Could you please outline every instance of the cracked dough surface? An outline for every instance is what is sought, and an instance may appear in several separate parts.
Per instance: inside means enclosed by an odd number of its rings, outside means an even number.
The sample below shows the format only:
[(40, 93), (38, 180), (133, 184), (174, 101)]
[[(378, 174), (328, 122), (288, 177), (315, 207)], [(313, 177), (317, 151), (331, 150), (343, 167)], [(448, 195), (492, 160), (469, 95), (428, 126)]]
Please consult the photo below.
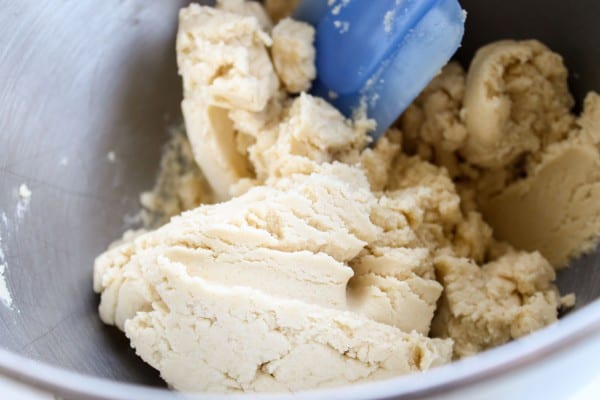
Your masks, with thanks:
[[(314, 76), (314, 31), (307, 25), (288, 18), (282, 2), (266, 1), (267, 12), (257, 3), (234, 0), (220, 0), (215, 8), (192, 5), (181, 10), (176, 55), (184, 88), (183, 110), (188, 141), (173, 141), (174, 154), (163, 159), (163, 173), (153, 193), (145, 196), (145, 207), (163, 217), (174, 216), (157, 229), (130, 233), (94, 261), (94, 290), (101, 295), (99, 311), (102, 320), (123, 330), (140, 357), (155, 368), (172, 388), (188, 391), (233, 392), (282, 392), (342, 385), (427, 370), (517, 338), (556, 321), (558, 307), (574, 303), (573, 295), (561, 298), (554, 284), (555, 271), (573, 255), (592, 246), (600, 227), (598, 190), (599, 96), (591, 94), (579, 119), (569, 113), (572, 101), (566, 87), (566, 71), (559, 56), (537, 41), (503, 41), (481, 49), (468, 72), (450, 63), (376, 145), (365, 148), (373, 122), (363, 115), (349, 121), (327, 102), (304, 93)], [(171, 168), (179, 157), (186, 163), (180, 168)]]

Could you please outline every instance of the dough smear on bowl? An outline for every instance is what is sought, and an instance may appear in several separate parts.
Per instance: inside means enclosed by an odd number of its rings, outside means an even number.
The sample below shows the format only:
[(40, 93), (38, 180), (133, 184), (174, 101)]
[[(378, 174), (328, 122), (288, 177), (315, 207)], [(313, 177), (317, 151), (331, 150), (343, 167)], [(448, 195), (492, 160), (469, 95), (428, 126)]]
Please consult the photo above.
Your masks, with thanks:
[(554, 284), (555, 272), (572, 257), (592, 247), (600, 228), (599, 123), (599, 95), (589, 94), (581, 117), (571, 115), (572, 100), (566, 88), (566, 71), (559, 56), (536, 41), (498, 42), (480, 50), (467, 74), (458, 64), (448, 64), (393, 127), (372, 148), (367, 146), (374, 123), (362, 114), (349, 121), (328, 102), (305, 93), (315, 76), (314, 28), (291, 18), (279, 2), (266, 2), (267, 10), (254, 1), (222, 0), (213, 8), (193, 4), (181, 10), (176, 55), (184, 86), (183, 112), (187, 137), (175, 133), (162, 162), (162, 171), (154, 191), (143, 195), (143, 205), (161, 227), (128, 233), (94, 261), (94, 290), (100, 294), (100, 319), (124, 331), (139, 356), (156, 369), (172, 388), (187, 391), (232, 392), (277, 392), (321, 388), (386, 378), (429, 369), (526, 335), (556, 321), (560, 305), (572, 302), (572, 296), (562, 298)]

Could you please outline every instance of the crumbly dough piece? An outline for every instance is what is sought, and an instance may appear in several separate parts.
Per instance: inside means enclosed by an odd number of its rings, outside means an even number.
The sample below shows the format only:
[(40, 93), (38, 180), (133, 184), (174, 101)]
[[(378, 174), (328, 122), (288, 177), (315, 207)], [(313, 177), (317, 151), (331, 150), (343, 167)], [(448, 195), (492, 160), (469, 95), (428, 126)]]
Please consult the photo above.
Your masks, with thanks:
[(436, 76), (404, 113), (401, 118), (402, 131), (406, 135), (405, 144), (414, 152), (418, 152), (415, 147), (422, 143), (438, 147), (440, 150), (455, 151), (463, 146), (467, 138), (467, 130), (460, 115), (465, 91), (465, 82), (466, 76), (462, 67), (457, 62), (451, 62), (443, 68), (441, 73)]
[(566, 140), (551, 145), (540, 156), (541, 160), (531, 170), (528, 177), (509, 185), (498, 195), (480, 199), (481, 209), (486, 219), (494, 228), (496, 236), (500, 239), (509, 241), (521, 249), (541, 251), (556, 268), (564, 267), (571, 258), (591, 250), (596, 246), (600, 232), (600, 153), (597, 140), (600, 136), (600, 95), (590, 94), (586, 99), (583, 113), (578, 122), (577, 127)]
[(254, 112), (263, 110), (269, 101), (278, 91), (279, 83), (266, 47), (271, 44), (271, 38), (261, 29), (258, 19), (253, 16), (245, 16), (195, 4), (180, 11), (180, 21), (177, 39), (177, 59), (184, 86), (184, 98), (182, 106), (186, 127), (194, 152), (195, 157), (212, 187), (218, 201), (229, 199), (229, 188), (242, 178), (251, 176), (251, 171), (245, 155), (239, 152), (236, 145), (236, 132), (228, 115), (228, 109), (235, 108)]
[(435, 262), (435, 269), (444, 287), (444, 291), (437, 314), (432, 326), (432, 333), (439, 337), (451, 337), (454, 341), (454, 352), (457, 357), (468, 356), (530, 333), (557, 320), (557, 309), (560, 303), (560, 298), (556, 289), (552, 282), (555, 278), (555, 272), (551, 265), (537, 252), (529, 253), (511, 251), (498, 259), (481, 267), (467, 259), (450, 256), (440, 256)]
[(565, 137), (573, 120), (569, 110), (574, 104), (567, 85), (567, 72), (561, 57), (539, 42), (534, 40), (519, 41), (498, 41), (480, 49), (473, 60), (469, 69), (464, 100), (464, 119), (469, 133), (466, 144), (462, 152), (466, 159), (474, 164), (486, 167), (501, 167), (510, 163), (525, 152), (534, 152), (549, 144)]
[[(355, 257), (367, 243), (375, 238), (377, 228), (370, 222), (370, 213), (375, 201), (360, 170), (343, 164), (329, 164), (322, 167), (319, 173), (293, 176), (275, 181), (275, 186), (259, 186), (230, 201), (191, 210), (155, 231), (150, 232), (110, 251), (98, 258), (95, 267), (95, 290), (102, 293), (100, 313), (103, 320), (122, 328), (125, 320), (133, 317), (131, 305), (121, 302), (120, 293), (131, 289), (130, 285), (137, 286), (139, 265), (156, 264), (158, 257), (186, 265), (191, 275), (198, 275), (221, 284), (249, 286), (277, 296), (289, 297), (336, 308), (343, 308), (346, 304), (346, 285), (353, 272), (345, 263)], [(127, 280), (132, 275), (133, 283)]]
[(352, 158), (358, 159), (358, 155), (360, 151), (368, 141), (366, 131), (344, 117), (338, 110), (322, 99), (303, 93), (292, 101), (278, 125), (272, 129), (264, 131), (256, 135), (256, 143), (248, 149), (249, 157), (259, 181), (263, 181), (270, 177), (277, 177), (286, 176), (294, 172), (311, 173), (317, 164)]
[(413, 243), (418, 243), (427, 247), (433, 252), (444, 248), (452, 247), (453, 233), (457, 225), (463, 218), (460, 207), (460, 199), (453, 183), (446, 171), (430, 163), (423, 161), (417, 157), (409, 157), (400, 153), (393, 164), (390, 172), (385, 195), (379, 203), (384, 205), (381, 216), (376, 217), (388, 228), (383, 229), (389, 233), (382, 238), (382, 244), (395, 244), (402, 235), (390, 229), (389, 224), (397, 224), (398, 219), (406, 219), (410, 225), (414, 234)]
[[(310, 172), (314, 161), (319, 163), (337, 160), (358, 159), (358, 152), (367, 142), (367, 130), (372, 129), (372, 122), (358, 120), (356, 124), (346, 120), (336, 109), (322, 100), (303, 94), (292, 103), (287, 94), (277, 90), (278, 79), (265, 47), (272, 41), (259, 27), (257, 19), (206, 7), (191, 6), (182, 11), (178, 40), (178, 59), (186, 90), (182, 107), (188, 133), (196, 160), (207, 177), (218, 201), (228, 200), (233, 193), (239, 194), (275, 175), (284, 175), (294, 172)], [(306, 24), (285, 19), (274, 30), (273, 59), (289, 93), (308, 89), (315, 74), (313, 41), (314, 29)], [(217, 96), (212, 95), (218, 80), (222, 83)], [(234, 11), (241, 7), (231, 7), (227, 1), (220, 5)], [(251, 99), (246, 90), (259, 95), (257, 99)], [(222, 31), (206, 32), (213, 25)], [(211, 51), (218, 51), (216, 56), (209, 55)]]
[(573, 103), (567, 88), (567, 72), (561, 57), (536, 41), (501, 41), (484, 47), (479, 50), (467, 74), (457, 64), (449, 64), (430, 84), (401, 118), (400, 126), (404, 132), (407, 151), (447, 169), (457, 186), (463, 212), (481, 212), (494, 231), (496, 238), (510, 243), (520, 249), (541, 252), (555, 268), (563, 268), (570, 259), (594, 248), (597, 243), (600, 229), (598, 202), (598, 146), (600, 134), (600, 116), (598, 95), (593, 93), (587, 96), (583, 113), (578, 119), (568, 111)]
[(252, 177), (252, 168), (244, 154), (240, 153), (236, 145), (236, 138), (238, 134), (234, 129), (233, 124), (228, 115), (228, 110), (214, 105), (208, 104), (206, 98), (200, 95), (185, 98), (182, 103), (182, 109), (186, 127), (195, 158), (209, 182), (217, 201), (222, 201), (230, 198), (230, 187), (243, 178)]
[(388, 165), (386, 191), (378, 195), (378, 200), (371, 215), (371, 220), (381, 229), (378, 236), (352, 264), (355, 274), (350, 283), (350, 291), (360, 311), (374, 320), (395, 326), (405, 331), (415, 330), (427, 334), (443, 288), (436, 278), (432, 262), (438, 253), (449, 252), (482, 262), (491, 243), (491, 230), (483, 221), (479, 213), (472, 212), (465, 216), (461, 213), (459, 197), (452, 182), (444, 170), (416, 158), (398, 152), (399, 146), (392, 134), (391, 141), (387, 138), (380, 142), (374, 151), (363, 152), (363, 157), (371, 158), (371, 152), (382, 156), (383, 165)]
[(276, 25), (272, 32), (272, 37), (273, 43), (271, 48), (271, 52), (274, 66), (282, 82), (289, 93), (296, 93), (307, 91), (310, 87), (316, 75), (315, 58), (316, 53), (313, 45), (315, 34), (315, 29), (310, 25), (306, 23), (294, 20), (290, 18), (285, 18)]
[(202, 97), (210, 105), (228, 109), (237, 108), (252, 111), (261, 111), (278, 89), (279, 83), (268, 54), (267, 48), (272, 42), (268, 34), (263, 31), (257, 18), (253, 16), (246, 16), (210, 7), (192, 4), (180, 11), (177, 39), (177, 58), (180, 74), (183, 80), (185, 98)]
[(407, 109), (399, 120), (399, 126), (404, 135), (403, 140), (405, 152), (417, 155), (422, 159), (445, 168), (453, 179), (473, 178), (478, 172), (470, 164), (463, 162), (459, 152), (466, 144), (468, 132), (464, 120), (463, 103), (466, 81), (466, 74), (463, 68), (456, 62), (450, 62), (442, 70), (430, 83)]

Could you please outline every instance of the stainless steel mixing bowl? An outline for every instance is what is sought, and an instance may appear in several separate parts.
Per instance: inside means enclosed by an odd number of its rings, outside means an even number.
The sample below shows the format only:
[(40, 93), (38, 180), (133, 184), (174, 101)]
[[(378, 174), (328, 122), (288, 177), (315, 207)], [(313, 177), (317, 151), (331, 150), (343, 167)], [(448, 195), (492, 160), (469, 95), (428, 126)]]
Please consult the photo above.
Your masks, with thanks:
[[(66, 398), (159, 399), (175, 396), (166, 390), (157, 373), (137, 358), (122, 333), (100, 323), (96, 310), (98, 299), (91, 289), (92, 261), (127, 226), (126, 216), (138, 211), (138, 194), (152, 185), (167, 127), (179, 119), (180, 82), (177, 78), (173, 45), (179, 7), (187, 1), (104, 0), (100, 1), (0, 0), (0, 244), (7, 266), (5, 276), (14, 301), (12, 310), (0, 304), (0, 374), (52, 391)], [(558, 284), (564, 292), (574, 291), (578, 298), (576, 309), (558, 323), (524, 339), (449, 366), (423, 374), (349, 388), (311, 394), (317, 397), (425, 398), (429, 396), (459, 396), (506, 382), (537, 373), (521, 386), (521, 390), (547, 386), (557, 372), (543, 370), (561, 355), (576, 355), (576, 349), (600, 336), (600, 251), (576, 261), (571, 267), (560, 274)], [(580, 101), (586, 90), (600, 89), (600, 23), (600, 3), (595, 0), (522, 0), (462, 0), (469, 13), (465, 43), (457, 58), (467, 62), (476, 47), (499, 38), (539, 38), (564, 55), (572, 74), (571, 86)], [(566, 391), (593, 372), (600, 373), (599, 363), (582, 369), (562, 387)], [(18, 197), (18, 187), (24, 183), (33, 191), (29, 204)], [(561, 368), (572, 369), (579, 364), (562, 360)], [(106, 155), (114, 151), (114, 162)]]

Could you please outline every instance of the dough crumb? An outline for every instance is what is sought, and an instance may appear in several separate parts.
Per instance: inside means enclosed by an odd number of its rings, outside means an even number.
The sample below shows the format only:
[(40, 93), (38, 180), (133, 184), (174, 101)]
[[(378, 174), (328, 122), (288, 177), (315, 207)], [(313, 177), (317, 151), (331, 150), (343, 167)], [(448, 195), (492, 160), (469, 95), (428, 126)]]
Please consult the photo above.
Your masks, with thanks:
[(8, 289), (8, 286), (6, 280), (5, 274), (6, 268), (6, 264), (0, 261), (0, 301), (8, 308), (12, 308), (12, 304), (13, 302), (12, 297)]
[(109, 151), (106, 156), (107, 160), (111, 163), (114, 163), (116, 160), (116, 155), (114, 151)]
[(334, 27), (337, 28), (339, 33), (342, 34), (348, 32), (351, 26), (349, 22), (348, 21), (336, 20), (333, 22)]
[(28, 186), (24, 183), (20, 185), (18, 191), (19, 196), (24, 200), (28, 200), (31, 198), (32, 194), (32, 193)]
[(546, 260), (538, 253), (528, 253), (510, 252), (494, 261), (480, 267), (467, 259), (441, 255), (434, 264), (444, 288), (444, 293), (432, 327), (432, 333), (439, 337), (451, 337), (454, 341), (454, 353), (459, 357), (471, 355), (530, 333), (556, 321), (560, 299), (557, 289), (552, 283), (555, 278), (554, 270)]
[(31, 201), (32, 193), (28, 186), (24, 183), (19, 186), (17, 192), (18, 200), (16, 206), (16, 216), (18, 220), (21, 220), (25, 215), (29, 208)]
[(560, 303), (561, 307), (568, 309), (574, 307), (576, 303), (576, 296), (574, 293), (570, 293), (566, 295), (565, 295), (560, 298)]

